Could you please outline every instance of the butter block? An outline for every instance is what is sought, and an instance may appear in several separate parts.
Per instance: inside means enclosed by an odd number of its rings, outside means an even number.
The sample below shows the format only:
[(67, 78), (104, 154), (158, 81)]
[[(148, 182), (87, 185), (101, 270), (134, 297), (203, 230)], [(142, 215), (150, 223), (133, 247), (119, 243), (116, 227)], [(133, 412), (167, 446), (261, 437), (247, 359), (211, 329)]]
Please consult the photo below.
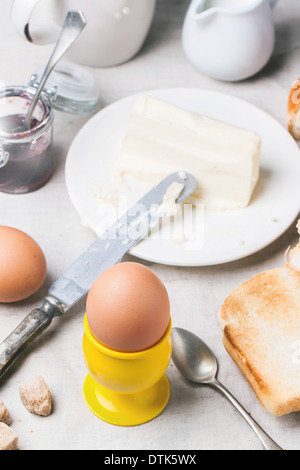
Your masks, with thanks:
[(220, 210), (244, 208), (248, 205), (259, 178), (261, 139), (256, 133), (236, 127), (202, 115), (190, 112), (151, 96), (141, 95), (137, 100), (132, 109), (127, 126), (126, 135), (120, 152), (114, 164), (114, 179), (116, 186), (120, 187), (135, 181), (148, 187), (156, 185), (164, 178), (174, 172), (188, 172), (194, 175), (198, 182), (198, 188), (186, 202), (196, 204), (204, 204), (206, 209)]

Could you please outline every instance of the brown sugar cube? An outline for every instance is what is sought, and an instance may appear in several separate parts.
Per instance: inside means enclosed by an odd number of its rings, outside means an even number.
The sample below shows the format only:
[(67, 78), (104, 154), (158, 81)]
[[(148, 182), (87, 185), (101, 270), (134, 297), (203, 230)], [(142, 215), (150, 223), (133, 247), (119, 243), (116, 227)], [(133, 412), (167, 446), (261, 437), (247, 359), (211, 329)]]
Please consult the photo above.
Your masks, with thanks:
[(18, 450), (18, 437), (16, 433), (8, 426), (4, 423), (0, 423), (0, 450)]
[(42, 416), (48, 416), (51, 412), (52, 403), (50, 390), (42, 377), (37, 377), (29, 381), (22, 383), (19, 388), (20, 396), (22, 402), (26, 409), (31, 413)]
[(10, 425), (11, 423), (11, 418), (9, 413), (3, 402), (3, 401), (0, 400), (0, 422), (7, 424), (5, 425)]

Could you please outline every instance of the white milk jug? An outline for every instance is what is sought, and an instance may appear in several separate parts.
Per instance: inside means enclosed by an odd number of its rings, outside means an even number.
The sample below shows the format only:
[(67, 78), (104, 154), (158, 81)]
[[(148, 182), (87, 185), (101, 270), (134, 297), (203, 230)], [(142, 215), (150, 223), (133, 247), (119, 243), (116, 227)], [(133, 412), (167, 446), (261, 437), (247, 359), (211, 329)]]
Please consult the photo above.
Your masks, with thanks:
[(183, 30), (183, 46), (186, 56), (195, 67), (205, 74), (213, 78), (226, 81), (235, 81), (242, 80), (254, 75), (264, 67), (271, 57), (275, 43), (275, 29), (272, 16), (272, 9), (278, 0), (193, 0), (187, 13)]

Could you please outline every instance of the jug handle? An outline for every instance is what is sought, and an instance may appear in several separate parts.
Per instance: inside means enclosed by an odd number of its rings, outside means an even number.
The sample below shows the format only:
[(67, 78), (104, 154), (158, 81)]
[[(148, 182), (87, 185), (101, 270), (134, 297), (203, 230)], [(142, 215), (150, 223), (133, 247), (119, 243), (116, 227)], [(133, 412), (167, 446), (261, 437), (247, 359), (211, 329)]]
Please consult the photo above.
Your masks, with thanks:
[(49, 18), (49, 22), (45, 25), (44, 21), (36, 31), (31, 31), (29, 26), (31, 18), (36, 7), (41, 0), (14, 0), (11, 11), (11, 21), (14, 28), (19, 35), (24, 39), (37, 44), (49, 44), (57, 41), (58, 38), (61, 31), (61, 26), (57, 25), (54, 21)]

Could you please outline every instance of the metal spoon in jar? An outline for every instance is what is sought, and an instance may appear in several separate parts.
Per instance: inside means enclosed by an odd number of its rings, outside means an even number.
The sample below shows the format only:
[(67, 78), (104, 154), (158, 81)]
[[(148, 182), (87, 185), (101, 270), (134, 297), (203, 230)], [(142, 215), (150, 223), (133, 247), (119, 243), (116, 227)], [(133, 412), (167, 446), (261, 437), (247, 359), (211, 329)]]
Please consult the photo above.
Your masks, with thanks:
[(30, 130), (32, 126), (32, 119), (33, 113), (45, 85), (51, 73), (56, 65), (63, 56), (78, 37), (86, 26), (87, 22), (82, 12), (80, 11), (70, 11), (67, 15), (65, 22), (54, 50), (46, 67), (37, 90), (26, 115), (23, 130)]
[(179, 328), (173, 328), (172, 333), (172, 339), (173, 347), (172, 358), (175, 365), (179, 372), (188, 380), (197, 384), (209, 386), (221, 392), (233, 405), (238, 410), (260, 439), (266, 450), (282, 450), (253, 419), (223, 385), (220, 384), (217, 379), (218, 365), (217, 360), (214, 354), (206, 344), (198, 337), (189, 331)]

